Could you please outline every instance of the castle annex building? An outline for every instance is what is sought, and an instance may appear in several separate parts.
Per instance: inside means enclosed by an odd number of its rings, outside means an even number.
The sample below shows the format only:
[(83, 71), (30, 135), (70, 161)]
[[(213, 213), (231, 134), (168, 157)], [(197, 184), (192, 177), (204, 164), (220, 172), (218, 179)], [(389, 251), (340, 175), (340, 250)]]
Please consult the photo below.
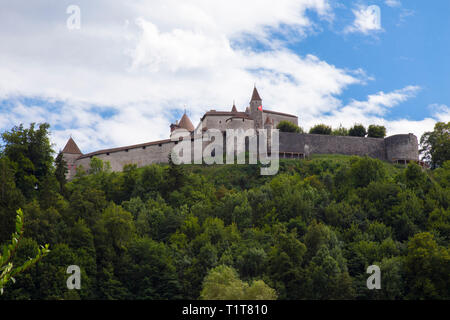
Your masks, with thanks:
[[(279, 132), (279, 158), (303, 158), (313, 154), (337, 154), (367, 156), (397, 163), (405, 163), (419, 160), (418, 143), (417, 137), (411, 133), (391, 136), (386, 138), (373, 138), (290, 133)], [(248, 108), (243, 111), (238, 111), (234, 103), (231, 111), (223, 111), (211, 110), (205, 113), (195, 128), (185, 112), (180, 120), (170, 126), (171, 137), (178, 130), (189, 131), (193, 140), (200, 130), (219, 129), (224, 133), (228, 129), (275, 129), (280, 121), (288, 121), (298, 125), (298, 117), (290, 114), (267, 110), (262, 105), (262, 100), (255, 86)], [(88, 170), (92, 156), (109, 162), (113, 171), (122, 171), (123, 166), (129, 164), (135, 164), (139, 167), (155, 163), (166, 163), (170, 152), (177, 142), (170, 139), (150, 142), (134, 145), (96, 151), (84, 155), (71, 137), (62, 151), (64, 160), (68, 163), (68, 180), (75, 176), (77, 168), (82, 167)]]

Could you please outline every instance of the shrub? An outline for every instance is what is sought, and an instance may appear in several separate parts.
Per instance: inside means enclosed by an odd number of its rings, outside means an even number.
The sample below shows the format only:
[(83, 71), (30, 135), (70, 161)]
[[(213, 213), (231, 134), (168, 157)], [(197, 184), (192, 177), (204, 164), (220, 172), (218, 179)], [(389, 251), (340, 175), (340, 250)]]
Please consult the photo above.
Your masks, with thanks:
[(386, 128), (383, 126), (374, 125), (370, 125), (368, 129), (368, 137), (377, 138), (384, 138), (386, 135)]
[(340, 124), (339, 128), (337, 128), (332, 131), (332, 135), (337, 136), (348, 136), (349, 134), (349, 133), (348, 129), (344, 127), (341, 125)]
[(316, 134), (331, 135), (332, 131), (332, 129), (331, 127), (324, 124), (318, 124), (311, 128), (309, 132), (311, 134)]
[(366, 136), (367, 132), (365, 127), (361, 124), (356, 124), (351, 128), (350, 128), (349, 132), (349, 136), (364, 137)]
[(282, 132), (288, 132), (299, 133), (303, 133), (303, 129), (293, 123), (285, 120), (282, 121), (281, 120), (277, 126), (277, 130), (278, 129)]

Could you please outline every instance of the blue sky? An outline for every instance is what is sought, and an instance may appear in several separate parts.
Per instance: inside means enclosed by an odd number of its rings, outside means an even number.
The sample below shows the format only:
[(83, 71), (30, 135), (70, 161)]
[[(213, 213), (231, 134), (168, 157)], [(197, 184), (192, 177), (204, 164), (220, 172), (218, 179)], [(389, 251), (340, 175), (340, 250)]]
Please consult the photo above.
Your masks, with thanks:
[(399, 106), (392, 110), (388, 116), (392, 119), (402, 117), (415, 120), (419, 120), (429, 116), (431, 111), (426, 106), (434, 104), (450, 104), (450, 20), (448, 16), (450, 12), (450, 1), (432, 1), (432, 4), (424, 1), (403, 1), (404, 5), (392, 8), (388, 6), (382, 1), (367, 2), (379, 5), (381, 9), (381, 22), (384, 32), (374, 32), (369, 36), (358, 32), (343, 35), (341, 31), (354, 17), (347, 7), (336, 10), (336, 14), (342, 16), (342, 20), (325, 32), (307, 38), (303, 41), (292, 46), (292, 50), (301, 53), (312, 53), (332, 64), (353, 69), (361, 67), (371, 76), (375, 77), (376, 81), (369, 81), (366, 86), (356, 86), (345, 92), (344, 96), (346, 100), (353, 99), (361, 100), (374, 91), (381, 90), (386, 92), (412, 84), (421, 86), (421, 90), (415, 99)]
[[(386, 125), (389, 134), (412, 132), (418, 136), (432, 129), (436, 121), (450, 121), (450, 62), (450, 34), (450, 1), (390, 0), (357, 1), (313, 0), (287, 0), (207, 1), (199, 0), (105, 1), (32, 1), (19, 0), (14, 2), (0, 1), (0, 130), (4, 131), (19, 123), (50, 122), (55, 150), (62, 148), (71, 134), (83, 152), (167, 138), (169, 134), (169, 124), (179, 118), (186, 108), (195, 126), (204, 112), (210, 109), (230, 110), (234, 99), (239, 110), (245, 110), (255, 82), (266, 108), (299, 115), (299, 125), (308, 130), (313, 124), (324, 123), (336, 127), (341, 124), (348, 127), (356, 123)], [(75, 4), (80, 11), (80, 28), (73, 28), (73, 11), (67, 12), (69, 6)]]

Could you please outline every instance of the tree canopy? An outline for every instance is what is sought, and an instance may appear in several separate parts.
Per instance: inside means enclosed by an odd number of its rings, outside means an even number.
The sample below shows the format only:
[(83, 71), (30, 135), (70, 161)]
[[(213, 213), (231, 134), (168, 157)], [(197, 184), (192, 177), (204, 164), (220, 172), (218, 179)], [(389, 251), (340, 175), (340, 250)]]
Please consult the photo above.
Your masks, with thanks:
[[(366, 157), (335, 155), (313, 155), (307, 159), (280, 159), (280, 170), (276, 176), (261, 176), (257, 165), (195, 165), (155, 164), (139, 168), (135, 165), (126, 165), (121, 172), (113, 172), (102, 159), (92, 158), (92, 167), (82, 171), (71, 181), (64, 180), (64, 164), (60, 156), (48, 163), (37, 159), (45, 159), (53, 153), (46, 147), (37, 152), (31, 144), (21, 149), (20, 142), (0, 152), (0, 244), (11, 245), (11, 234), (17, 230), (14, 221), (18, 207), (23, 209), (24, 233), (14, 252), (14, 266), (23, 266), (30, 258), (39, 256), (42, 244), (49, 244), (52, 250), (39, 262), (31, 265), (14, 280), (6, 282), (1, 299), (287, 299), (449, 299), (450, 189), (450, 161), (443, 162), (437, 169), (425, 170), (415, 163), (401, 166)], [(67, 266), (77, 264), (81, 273), (81, 290), (67, 290)], [(381, 290), (369, 290), (366, 285), (369, 265), (378, 265), (381, 270)], [(38, 182), (37, 190), (21, 183), (32, 175)], [(42, 174), (35, 170), (26, 171), (21, 165), (28, 163), (32, 169), (45, 162)], [(20, 138), (30, 129), (21, 128), (13, 132)], [(47, 141), (48, 136), (41, 136), (38, 142)]]
[(349, 136), (361, 137), (365, 137), (367, 134), (366, 128), (361, 124), (355, 124), (354, 126), (349, 129)]
[(277, 128), (278, 129), (282, 132), (288, 132), (299, 133), (303, 133), (303, 131), (300, 127), (289, 121), (287, 121), (283, 120), (278, 123)]
[(331, 135), (332, 131), (332, 129), (330, 126), (323, 124), (319, 124), (312, 127), (309, 132), (311, 134), (316, 134)]
[(450, 160), (450, 122), (445, 123), (443, 122), (436, 123), (433, 131), (429, 132), (425, 132), (422, 136), (420, 140), (421, 148), (420, 152), (423, 154), (423, 160), (430, 163), (434, 169), (435, 168), (441, 166), (442, 166), (445, 161)]
[(367, 133), (368, 137), (377, 138), (384, 138), (386, 135), (386, 129), (384, 126), (376, 125), (369, 125)]

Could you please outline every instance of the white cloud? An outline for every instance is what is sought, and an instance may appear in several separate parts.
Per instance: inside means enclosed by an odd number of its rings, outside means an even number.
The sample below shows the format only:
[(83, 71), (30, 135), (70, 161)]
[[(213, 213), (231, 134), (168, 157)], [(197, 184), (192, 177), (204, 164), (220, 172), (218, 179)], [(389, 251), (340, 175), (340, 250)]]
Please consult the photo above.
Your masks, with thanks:
[(432, 104), (427, 107), (432, 110), (434, 118), (441, 122), (450, 122), (450, 109), (447, 105), (439, 104)]
[(366, 35), (374, 32), (378, 32), (383, 31), (381, 24), (381, 11), (379, 7), (375, 5), (365, 6), (360, 5), (358, 8), (352, 10), (355, 16), (355, 19), (352, 25), (348, 26), (343, 32), (350, 33), (361, 33)]
[(432, 116), (421, 120), (415, 120), (400, 118), (401, 119), (388, 120), (382, 116), (388, 113), (390, 109), (414, 97), (420, 91), (420, 87), (416, 86), (407, 86), (407, 87), (387, 93), (381, 92), (368, 96), (366, 101), (360, 101), (354, 100), (340, 108), (332, 112), (328, 115), (324, 115), (317, 117), (309, 117), (304, 121), (306, 130), (319, 123), (324, 123), (336, 128), (340, 125), (348, 128), (352, 127), (355, 123), (360, 123), (367, 127), (372, 124), (381, 125), (386, 127), (388, 136), (397, 134), (412, 133), (416, 135), (419, 140), (424, 132), (433, 130), (434, 124), (438, 121), (450, 121), (450, 109), (444, 105), (432, 105), (428, 107), (434, 111)]
[(385, 4), (390, 7), (399, 7), (401, 6), (401, 2), (398, 0), (385, 0)]
[(405, 101), (414, 96), (421, 88), (417, 86), (409, 86), (389, 93), (380, 92), (376, 94), (369, 95), (367, 101), (358, 101), (354, 100), (347, 106), (342, 109), (344, 110), (346, 109), (351, 110), (355, 109), (359, 112), (366, 114), (372, 114), (381, 116), (385, 114), (388, 108), (392, 108), (400, 103)]

